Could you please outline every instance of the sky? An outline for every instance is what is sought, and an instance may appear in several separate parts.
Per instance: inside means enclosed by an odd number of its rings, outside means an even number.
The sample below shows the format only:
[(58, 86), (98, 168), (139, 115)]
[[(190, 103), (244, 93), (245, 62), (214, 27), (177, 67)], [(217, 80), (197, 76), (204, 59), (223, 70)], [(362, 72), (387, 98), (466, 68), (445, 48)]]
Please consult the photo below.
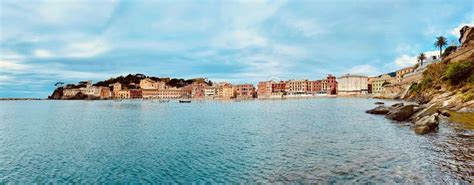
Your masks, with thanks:
[(76, 83), (83, 80), (98, 81), (131, 73), (140, 73), (151, 76), (183, 78), (206, 77), (213, 81), (225, 81), (233, 83), (256, 83), (260, 81), (275, 79), (320, 79), (332, 74), (339, 76), (345, 74), (378, 75), (415, 64), (417, 55), (422, 52), (432, 55), (438, 54), (433, 44), (436, 37), (441, 35), (446, 37), (450, 43), (457, 43), (460, 28), (464, 25), (474, 26), (474, 3), (470, 0), (317, 0), (273, 1), (257, 0), (235, 1), (213, 1), (209, 0), (189, 1), (180, 0), (170, 1), (147, 0), (131, 1), (107, 0), (61, 0), (57, 1), (45, 0), (28, 1), (18, 0), (0, 0), (0, 97), (47, 97), (54, 89), (55, 82)]

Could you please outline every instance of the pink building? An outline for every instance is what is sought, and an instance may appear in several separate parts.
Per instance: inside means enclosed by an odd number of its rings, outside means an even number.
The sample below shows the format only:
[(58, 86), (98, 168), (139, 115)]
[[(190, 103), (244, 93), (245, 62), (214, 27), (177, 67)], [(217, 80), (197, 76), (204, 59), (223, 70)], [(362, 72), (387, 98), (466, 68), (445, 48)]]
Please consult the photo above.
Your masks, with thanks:
[(239, 99), (250, 99), (254, 97), (255, 91), (255, 87), (251, 84), (242, 84), (234, 86), (236, 94), (236, 98)]

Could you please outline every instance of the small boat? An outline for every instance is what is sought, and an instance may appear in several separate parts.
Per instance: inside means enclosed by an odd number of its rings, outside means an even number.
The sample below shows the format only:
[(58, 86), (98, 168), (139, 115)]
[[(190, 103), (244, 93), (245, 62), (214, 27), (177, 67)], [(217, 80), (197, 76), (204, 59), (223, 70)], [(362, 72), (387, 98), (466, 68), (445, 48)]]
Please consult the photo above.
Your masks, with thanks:
[(179, 103), (191, 103), (191, 100), (179, 100)]
[(159, 100), (159, 103), (166, 103), (170, 101), (171, 100)]

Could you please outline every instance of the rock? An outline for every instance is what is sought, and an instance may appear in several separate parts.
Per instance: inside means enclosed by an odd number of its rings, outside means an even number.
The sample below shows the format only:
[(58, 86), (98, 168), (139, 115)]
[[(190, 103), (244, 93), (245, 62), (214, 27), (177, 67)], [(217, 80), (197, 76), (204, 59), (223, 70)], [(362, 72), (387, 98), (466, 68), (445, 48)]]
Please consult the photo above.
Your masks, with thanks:
[(445, 117), (449, 117), (452, 115), (448, 112), (450, 111), (445, 110), (441, 110), (443, 111), (440, 111), (440, 115), (447, 116)]
[(383, 105), (385, 103), (383, 102), (376, 102), (373, 104), (378, 105)]
[(406, 105), (402, 106), (393, 108), (386, 114), (386, 118), (398, 121), (405, 121), (411, 117), (415, 112), (415, 108), (414, 110), (415, 105)]
[(366, 113), (373, 114), (386, 114), (391, 110), (387, 107), (383, 106), (379, 106), (377, 107), (366, 111)]
[(414, 110), (418, 113), (412, 115), (410, 119), (412, 121), (416, 121), (426, 116), (427, 116), (431, 115), (437, 112), (437, 106), (436, 104), (432, 104), (427, 107), (423, 109), (419, 110)]
[(404, 106), (404, 103), (396, 103), (391, 106), (392, 107), (399, 107)]
[(415, 133), (421, 135), (435, 131), (438, 129), (438, 120), (439, 122), (438, 115), (439, 117), (438, 113), (436, 113), (430, 116), (426, 116), (415, 122)]

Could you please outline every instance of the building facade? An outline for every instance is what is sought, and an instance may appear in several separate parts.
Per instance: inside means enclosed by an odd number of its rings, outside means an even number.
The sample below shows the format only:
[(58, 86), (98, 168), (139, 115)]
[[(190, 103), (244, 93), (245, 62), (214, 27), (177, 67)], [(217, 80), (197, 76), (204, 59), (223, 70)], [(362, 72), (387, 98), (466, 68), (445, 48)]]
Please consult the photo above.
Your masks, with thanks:
[(239, 99), (250, 99), (254, 98), (255, 91), (255, 87), (251, 84), (240, 84), (235, 86), (235, 90), (236, 98)]
[(403, 80), (403, 78), (405, 74), (413, 72), (416, 69), (413, 67), (406, 67), (408, 68), (404, 68), (396, 71), (396, 83), (401, 83)]
[(308, 80), (291, 80), (287, 81), (285, 86), (287, 95), (288, 94), (303, 94), (307, 92), (308, 88)]
[(375, 94), (379, 94), (383, 92), (386, 85), (395, 83), (396, 81), (395, 77), (393, 77), (388, 74), (384, 74), (376, 77), (370, 78), (369, 79), (369, 84), (371, 84), (371, 93)]
[(343, 95), (352, 95), (367, 94), (368, 92), (368, 76), (354, 75), (347, 74), (338, 78), (337, 81), (338, 86), (337, 89), (337, 93)]
[(145, 79), (140, 80), (140, 84), (139, 85), (141, 89), (164, 89), (166, 85), (165, 82), (157, 82), (149, 78), (145, 78)]

